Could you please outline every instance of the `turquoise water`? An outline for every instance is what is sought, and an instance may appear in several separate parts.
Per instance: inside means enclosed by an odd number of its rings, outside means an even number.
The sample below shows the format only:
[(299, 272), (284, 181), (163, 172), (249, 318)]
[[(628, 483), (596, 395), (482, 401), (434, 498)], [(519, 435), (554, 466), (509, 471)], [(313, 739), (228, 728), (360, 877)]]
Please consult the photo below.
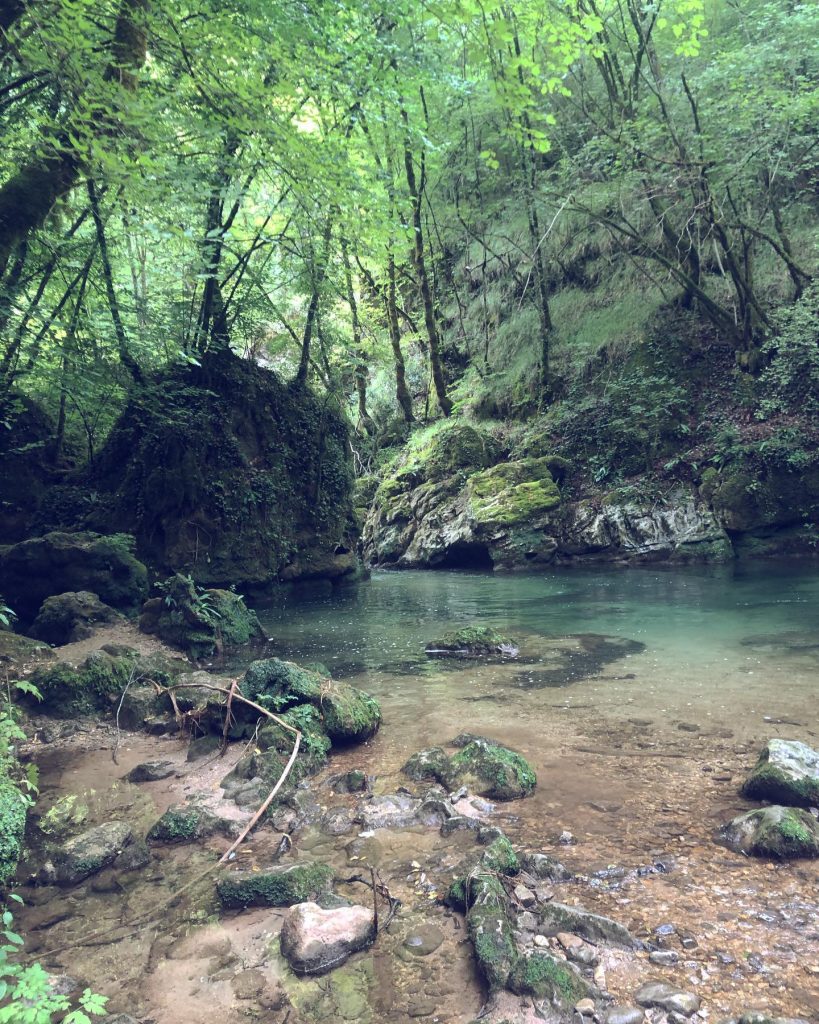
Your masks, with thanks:
[(600, 634), (644, 643), (646, 658), (656, 655), (670, 666), (702, 667), (776, 648), (784, 657), (819, 655), (819, 564), (759, 563), (749, 566), (577, 571), (514, 575), (455, 572), (376, 572), (370, 580), (309, 599), (291, 599), (279, 608), (261, 611), (262, 622), (285, 657), (319, 659), (339, 677), (366, 671), (422, 670), (425, 664), (424, 645), (448, 628), (477, 621), (514, 635), (517, 630), (553, 638), (573, 634)]

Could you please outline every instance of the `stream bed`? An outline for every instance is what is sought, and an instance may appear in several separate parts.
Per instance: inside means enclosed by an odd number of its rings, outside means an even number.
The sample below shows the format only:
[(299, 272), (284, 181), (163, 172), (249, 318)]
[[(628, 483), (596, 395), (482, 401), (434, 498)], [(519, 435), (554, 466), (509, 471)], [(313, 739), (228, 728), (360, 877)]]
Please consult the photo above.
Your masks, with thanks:
[[(270, 643), (264, 653), (327, 666), (334, 677), (347, 680), (379, 697), (385, 717), (379, 734), (365, 745), (340, 752), (314, 784), (321, 803), (325, 776), (359, 767), (375, 777), (374, 792), (391, 793), (405, 782), (399, 767), (418, 749), (446, 743), (462, 730), (490, 736), (523, 753), (538, 773), (538, 787), (529, 799), (498, 806), (497, 820), (515, 845), (556, 854), (578, 877), (558, 898), (618, 919), (640, 937), (679, 953), (678, 963), (657, 969), (643, 955), (606, 961), (607, 989), (623, 1003), (645, 979), (657, 976), (701, 995), (706, 1020), (753, 1009), (819, 1021), (819, 916), (816, 861), (773, 863), (740, 857), (713, 843), (715, 828), (751, 805), (736, 792), (764, 740), (776, 736), (818, 745), (819, 573), (815, 565), (765, 563), (748, 566), (583, 571), (507, 576), (477, 573), (377, 573), (368, 581), (259, 610)], [(79, 978), (111, 997), (111, 1009), (163, 1024), (259, 1021), (466, 1022), (475, 1019), (485, 998), (459, 917), (436, 902), (436, 885), (472, 840), (413, 829), (377, 832), (369, 855), (404, 908), (373, 949), (317, 982), (289, 978), (274, 946), (283, 911), (260, 909), (219, 916), (206, 895), (112, 942), (66, 948), (74, 938), (170, 896), (220, 845), (169, 847), (130, 879), (103, 871), (75, 889), (23, 888), (28, 904), (19, 922), (48, 967)], [(124, 814), (136, 829), (147, 828), (166, 807), (196, 790), (216, 790), (233, 757), (192, 774), (181, 739), (128, 734), (112, 766), (110, 728), (90, 726), (42, 749), (41, 764), (44, 805), (70, 790), (86, 791), (95, 821)], [(429, 659), (423, 646), (451, 627), (474, 623), (490, 625), (543, 655), (499, 664)], [(294, 839), (294, 854), (326, 860), (347, 877), (356, 866), (350, 838), (310, 830)], [(120, 780), (138, 762), (161, 758), (178, 762), (178, 775), (140, 788)], [(249, 866), (264, 863), (273, 837), (261, 828), (240, 853)], [(441, 941), (427, 956), (415, 956), (406, 940), (432, 927)], [(236, 676), (255, 652), (212, 668)], [(342, 891), (362, 902), (367, 894), (352, 882)]]

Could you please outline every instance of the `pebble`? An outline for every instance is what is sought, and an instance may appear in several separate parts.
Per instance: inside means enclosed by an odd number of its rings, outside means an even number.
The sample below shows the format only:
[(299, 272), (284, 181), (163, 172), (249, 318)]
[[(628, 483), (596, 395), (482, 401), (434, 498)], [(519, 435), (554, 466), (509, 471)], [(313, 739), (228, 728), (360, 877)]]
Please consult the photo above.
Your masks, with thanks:
[(543, 935), (539, 934), (535, 935), (533, 941), (536, 946), (543, 948), (548, 947), (549, 943), (548, 938)]
[(604, 1019), (606, 1024), (643, 1024), (645, 1017), (644, 1011), (636, 1007), (620, 1006), (615, 1006), (609, 1009)]
[(515, 886), (513, 890), (515, 899), (524, 907), (531, 907), (535, 905), (537, 901), (534, 893), (524, 885), (519, 884)]
[(679, 959), (678, 954), (672, 950), (659, 950), (650, 952), (649, 959), (652, 964), (663, 966), (671, 966), (677, 963)]
[(583, 1016), (592, 1017), (595, 1012), (595, 1005), (593, 1000), (589, 998), (582, 999), (575, 1004), (574, 1010)]
[(685, 1017), (689, 1017), (699, 1010), (700, 1000), (696, 994), (686, 992), (664, 982), (650, 982), (640, 987), (635, 994), (635, 999), (638, 1004), (645, 1007), (656, 1007), (671, 1012), (681, 1013)]

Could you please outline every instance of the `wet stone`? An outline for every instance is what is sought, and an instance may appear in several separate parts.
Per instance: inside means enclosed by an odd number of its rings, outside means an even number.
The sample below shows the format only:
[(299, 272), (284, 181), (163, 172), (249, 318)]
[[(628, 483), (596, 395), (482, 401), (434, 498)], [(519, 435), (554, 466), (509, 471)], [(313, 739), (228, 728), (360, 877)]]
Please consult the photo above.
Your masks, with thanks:
[(137, 765), (130, 771), (126, 777), (129, 782), (134, 783), (154, 782), (163, 780), (173, 775), (176, 769), (174, 764), (169, 761), (152, 761), (141, 763)]
[(609, 1009), (606, 1014), (604, 1020), (605, 1024), (644, 1024), (645, 1015), (643, 1010), (636, 1007), (614, 1006)]
[(671, 966), (676, 964), (679, 960), (679, 956), (674, 950), (660, 950), (649, 953), (649, 959), (652, 964), (660, 966)]
[(375, 936), (372, 912), (367, 908), (354, 906), (323, 910), (315, 903), (307, 902), (292, 907), (285, 919), (281, 934), (281, 952), (296, 973), (322, 974), (344, 963), (352, 953), (365, 948), (371, 944)]
[(426, 956), (434, 952), (442, 944), (444, 937), (443, 933), (436, 925), (426, 924), (412, 930), (405, 938), (403, 944), (413, 955), (421, 957)]
[(216, 752), (221, 747), (221, 738), (214, 735), (205, 735), (191, 741), (189, 745), (186, 758), (189, 762), (202, 759)]
[(537, 901), (534, 893), (524, 885), (519, 884), (514, 887), (514, 897), (523, 907), (534, 907)]
[(642, 985), (635, 993), (635, 1001), (641, 1006), (649, 1008), (655, 1007), (670, 1012), (681, 1013), (685, 1018), (693, 1015), (700, 1008), (700, 999), (696, 994), (686, 992), (660, 980)]

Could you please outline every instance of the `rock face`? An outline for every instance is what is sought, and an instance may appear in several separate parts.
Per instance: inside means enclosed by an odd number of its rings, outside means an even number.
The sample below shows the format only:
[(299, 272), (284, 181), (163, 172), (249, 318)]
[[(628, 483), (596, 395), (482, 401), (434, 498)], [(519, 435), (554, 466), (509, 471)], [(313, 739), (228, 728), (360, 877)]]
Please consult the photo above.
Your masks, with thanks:
[(177, 366), (160, 372), (132, 397), (83, 483), (98, 495), (94, 508), (83, 512), (85, 522), (134, 534), (140, 557), (160, 572), (188, 571), (198, 584), (213, 587), (239, 584), (245, 590), (279, 581), (340, 577), (356, 570), (356, 535), (351, 502), (352, 479), (346, 425), (340, 413), (306, 388), (286, 385), (272, 372), (225, 351), (206, 355), (199, 366)]
[(778, 858), (819, 857), (819, 822), (807, 811), (795, 808), (772, 805), (740, 815), (721, 829), (719, 834), (720, 840), (735, 851), (762, 857)]
[(758, 761), (742, 788), (743, 795), (752, 799), (766, 800), (784, 805), (803, 807), (819, 806), (819, 753), (802, 742), (774, 738), (768, 741), (762, 750)]
[(296, 973), (322, 974), (344, 963), (351, 954), (369, 946), (375, 938), (375, 928), (372, 912), (364, 907), (354, 906), (324, 910), (315, 903), (307, 902), (292, 907), (285, 918), (281, 933), (281, 951)]
[(256, 614), (248, 608), (240, 595), (222, 589), (198, 590), (190, 577), (176, 574), (160, 586), (163, 595), (145, 602), (140, 618), (140, 628), (143, 632), (155, 634), (167, 643), (186, 651), (194, 659), (208, 657), (221, 647), (241, 645), (262, 638), (263, 632)]
[(222, 905), (228, 908), (243, 908), (249, 906), (288, 906), (316, 899), (320, 894), (330, 890), (333, 879), (333, 871), (329, 866), (315, 862), (284, 866), (278, 866), (256, 872), (229, 872), (217, 880), (217, 892)]
[(131, 843), (133, 838), (130, 826), (122, 822), (111, 821), (94, 827), (67, 841), (53, 858), (56, 881), (65, 884), (74, 884), (114, 862), (124, 849)]
[(50, 533), (0, 549), (0, 584), (5, 599), (23, 621), (33, 619), (45, 599), (54, 595), (83, 591), (90, 592), (112, 607), (125, 610), (133, 609), (144, 600), (148, 587), (147, 569), (132, 553), (133, 540), (125, 535), (102, 536), (94, 533)]
[(39, 610), (30, 630), (31, 635), (50, 644), (60, 645), (88, 638), (93, 634), (93, 628), (95, 624), (115, 622), (123, 617), (108, 605), (102, 602), (97, 595), (88, 591), (79, 591), (56, 595), (46, 598)]
[(561, 492), (561, 482), (571, 467), (566, 460), (556, 456), (523, 456), (502, 462), (503, 449), (487, 431), (460, 422), (439, 430), (427, 444), (408, 448), (392, 466), (376, 491), (363, 529), (363, 550), (369, 563), (413, 567), (531, 568), (550, 563), (589, 560), (726, 559), (734, 556), (730, 539), (719, 517), (695, 490), (682, 488), (662, 506), (639, 504), (626, 495), (614, 491), (600, 499), (568, 503)]

